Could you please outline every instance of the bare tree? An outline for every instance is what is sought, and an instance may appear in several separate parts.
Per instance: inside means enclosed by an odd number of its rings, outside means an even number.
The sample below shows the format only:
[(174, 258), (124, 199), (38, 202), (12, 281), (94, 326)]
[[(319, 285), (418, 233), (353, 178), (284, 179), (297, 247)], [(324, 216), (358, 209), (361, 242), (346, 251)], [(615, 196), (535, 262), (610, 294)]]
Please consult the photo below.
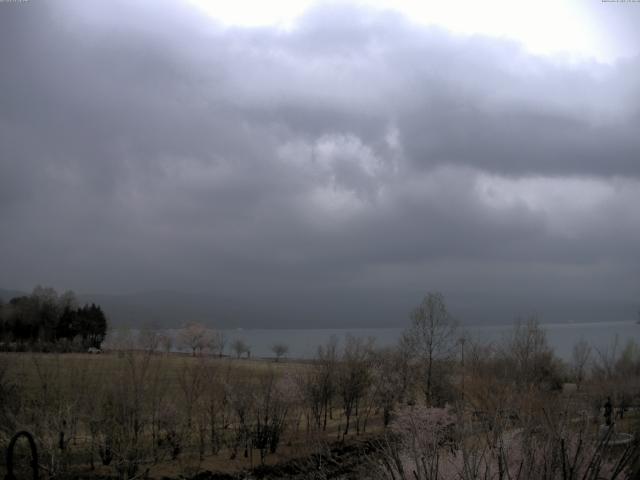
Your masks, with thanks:
[(629, 338), (625, 346), (622, 350), (619, 357), (616, 361), (615, 368), (618, 375), (629, 376), (637, 376), (639, 372), (640, 362), (640, 347), (633, 338)]
[(275, 343), (271, 348), (272, 352), (275, 354), (276, 358), (276, 362), (278, 362), (280, 358), (284, 356), (288, 353), (289, 349), (288, 345), (284, 343)]
[(204, 373), (205, 377), (203, 396), (203, 407), (205, 416), (206, 430), (208, 430), (209, 442), (209, 446), (212, 454), (217, 454), (221, 447), (223, 438), (222, 432), (228, 425), (228, 417), (227, 413), (228, 397), (225, 385), (228, 379), (231, 374), (230, 365), (227, 365), (226, 374), (222, 370), (220, 362), (208, 361), (205, 365)]
[(579, 387), (583, 381), (586, 373), (585, 371), (591, 356), (591, 346), (583, 338), (573, 346), (572, 355), (572, 365), (573, 375), (578, 386)]
[(317, 356), (313, 364), (307, 369), (303, 370), (298, 378), (298, 390), (306, 410), (307, 422), (307, 431), (311, 425), (313, 419), (313, 425), (319, 430), (326, 430), (328, 418), (331, 414), (331, 404), (336, 391), (337, 339), (334, 335), (326, 345), (318, 347)]
[(232, 424), (235, 431), (235, 439), (231, 447), (231, 459), (235, 459), (239, 448), (244, 447), (244, 457), (248, 458), (252, 452), (253, 444), (251, 440), (251, 415), (254, 411), (253, 401), (255, 400), (254, 392), (256, 387), (255, 382), (245, 376), (235, 372), (236, 374), (230, 376), (225, 384), (228, 394), (229, 404), (235, 418)]
[(360, 405), (363, 398), (372, 381), (371, 371), (371, 367), (373, 348), (373, 339), (364, 339), (348, 336), (347, 338), (342, 360), (339, 365), (337, 377), (337, 387), (342, 403), (343, 411), (346, 422), (344, 432), (344, 436), (349, 433), (351, 418), (355, 413), (356, 421), (356, 431), (360, 434)]
[(548, 344), (545, 331), (541, 327), (536, 317), (532, 316), (526, 322), (518, 321), (511, 333), (505, 340), (502, 355), (506, 361), (505, 366), (509, 371), (516, 384), (521, 386), (556, 381), (558, 366), (555, 362), (552, 348)]
[(160, 342), (160, 336), (156, 328), (149, 326), (144, 326), (139, 332), (137, 336), (137, 343), (139, 348), (145, 351), (150, 353), (154, 353), (159, 348)]
[(597, 348), (595, 350), (597, 354), (593, 364), (593, 372), (598, 375), (601, 379), (609, 380), (615, 377), (615, 368), (619, 355), (618, 356), (619, 346), (619, 338), (617, 334), (616, 335), (610, 346), (601, 349)]
[(401, 347), (378, 349), (373, 356), (372, 373), (373, 384), (372, 395), (372, 403), (377, 408), (382, 409), (383, 417), (383, 425), (387, 427), (391, 419), (391, 414), (397, 402), (403, 398), (408, 388), (410, 380), (410, 371), (407, 357), (404, 350)]
[(147, 386), (146, 413), (151, 431), (151, 449), (154, 462), (158, 462), (160, 455), (160, 428), (162, 413), (167, 407), (167, 403), (172, 400), (167, 394), (170, 383), (167, 377), (167, 366), (168, 358), (161, 356), (157, 356), (151, 364), (145, 379)]
[(0, 434), (13, 435), (15, 428), (15, 417), (16, 411), (19, 407), (20, 403), (20, 398), (18, 386), (10, 377), (12, 362), (10, 357), (3, 355), (0, 358)]
[(165, 334), (160, 334), (158, 339), (160, 347), (166, 354), (170, 353), (173, 347), (174, 340), (172, 336), (173, 335), (171, 335), (167, 333), (163, 333)]
[(437, 360), (447, 359), (452, 355), (455, 344), (457, 326), (448, 311), (442, 294), (430, 291), (421, 302), (411, 313), (411, 325), (405, 333), (405, 341), (411, 346), (411, 350), (424, 366), (425, 370), (424, 376), (426, 401), (430, 405), (433, 401), (432, 391), (434, 375), (434, 365)]
[(247, 353), (247, 357), (249, 354), (250, 350), (248, 345), (244, 340), (240, 339), (237, 339), (233, 341), (231, 346), (233, 351), (235, 352), (238, 359), (240, 358), (242, 354)]
[(194, 411), (199, 398), (203, 393), (204, 387), (204, 383), (206, 379), (206, 372), (205, 365), (202, 358), (190, 361), (185, 361), (182, 365), (178, 373), (178, 382), (182, 395), (182, 404), (184, 409), (187, 429), (191, 431), (194, 415)]
[(72, 290), (68, 290), (59, 296), (59, 301), (60, 309), (63, 310), (68, 309), (72, 310), (78, 308), (78, 303), (77, 298), (75, 294)]
[(338, 359), (338, 352), (337, 354), (338, 342), (337, 337), (332, 336), (325, 346), (319, 346), (317, 364), (319, 368), (319, 377), (320, 397), (323, 408), (324, 419), (323, 420), (323, 430), (327, 429), (327, 416), (332, 420), (332, 402), (336, 392), (336, 367)]
[(133, 478), (149, 452), (147, 451), (148, 445), (145, 441), (145, 430), (150, 424), (146, 406), (151, 393), (147, 381), (150, 377), (150, 368), (153, 357), (149, 353), (141, 354), (129, 350), (117, 359), (117, 368), (112, 372), (110, 381), (106, 386), (98, 410), (99, 414), (91, 428), (103, 465), (111, 465), (116, 471), (119, 478)]
[(194, 323), (187, 326), (180, 331), (179, 336), (180, 342), (183, 347), (191, 350), (194, 357), (199, 352), (200, 354), (206, 346), (210, 333), (208, 329), (199, 324)]
[(223, 332), (217, 331), (209, 335), (207, 348), (210, 352), (220, 357), (220, 359), (223, 355), (227, 340)]
[(277, 379), (275, 372), (271, 370), (265, 376), (261, 377), (254, 390), (254, 413), (255, 419), (252, 435), (253, 443), (260, 453), (260, 459), (263, 464), (267, 453), (276, 453), (280, 438), (285, 428), (285, 423), (290, 406), (290, 400), (293, 396), (292, 391), (292, 385), (287, 378)]

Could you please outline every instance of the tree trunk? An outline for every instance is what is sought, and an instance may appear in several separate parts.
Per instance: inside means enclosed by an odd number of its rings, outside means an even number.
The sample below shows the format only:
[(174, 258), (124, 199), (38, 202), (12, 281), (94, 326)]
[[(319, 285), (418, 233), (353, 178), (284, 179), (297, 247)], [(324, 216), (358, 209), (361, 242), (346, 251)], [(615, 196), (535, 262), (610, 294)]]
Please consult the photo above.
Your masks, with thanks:
[(427, 376), (426, 395), (427, 405), (430, 407), (432, 403), (431, 387), (432, 379), (432, 368), (433, 360), (432, 355), (430, 352), (428, 358), (427, 372)]

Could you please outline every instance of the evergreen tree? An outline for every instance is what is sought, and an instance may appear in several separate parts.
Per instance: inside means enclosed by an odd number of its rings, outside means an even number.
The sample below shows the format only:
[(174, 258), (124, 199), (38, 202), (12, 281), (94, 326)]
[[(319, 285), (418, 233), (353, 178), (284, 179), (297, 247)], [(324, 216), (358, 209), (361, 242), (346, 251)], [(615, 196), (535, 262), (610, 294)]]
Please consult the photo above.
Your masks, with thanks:
[(31, 344), (35, 342), (53, 343), (63, 339), (70, 341), (77, 337), (81, 337), (83, 348), (99, 348), (105, 338), (107, 329), (107, 318), (99, 305), (94, 304), (77, 307), (74, 293), (69, 291), (59, 297), (54, 289), (37, 286), (31, 295), (12, 298), (8, 304), (0, 304), (0, 340), (7, 342), (16, 342), (20, 344)]

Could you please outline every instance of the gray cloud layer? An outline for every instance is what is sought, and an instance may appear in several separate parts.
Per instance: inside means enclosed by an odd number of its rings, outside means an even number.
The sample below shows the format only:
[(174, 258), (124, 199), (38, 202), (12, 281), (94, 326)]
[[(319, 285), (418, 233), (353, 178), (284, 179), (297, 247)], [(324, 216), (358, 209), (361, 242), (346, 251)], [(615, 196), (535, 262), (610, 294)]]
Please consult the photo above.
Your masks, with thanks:
[[(0, 5), (0, 256), (0, 286), (26, 289), (39, 282), (83, 291), (124, 292), (159, 289), (208, 292), (271, 309), (269, 324), (399, 324), (424, 290), (443, 290), (465, 321), (507, 320), (520, 311), (538, 310), (548, 320), (592, 314), (632, 315), (639, 288), (640, 187), (640, 73), (638, 56), (607, 65), (586, 62), (569, 64), (528, 54), (516, 43), (484, 37), (460, 37), (436, 28), (420, 27), (395, 14), (352, 7), (326, 7), (308, 12), (293, 30), (222, 28), (179, 2), (33, 2)], [(257, 319), (237, 318), (237, 324), (261, 324)]]

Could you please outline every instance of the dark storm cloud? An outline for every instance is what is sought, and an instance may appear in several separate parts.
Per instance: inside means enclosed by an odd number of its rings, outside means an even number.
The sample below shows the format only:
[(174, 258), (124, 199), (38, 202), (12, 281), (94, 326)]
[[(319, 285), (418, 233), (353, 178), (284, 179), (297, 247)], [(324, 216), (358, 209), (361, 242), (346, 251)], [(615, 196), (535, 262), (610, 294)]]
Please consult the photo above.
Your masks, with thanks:
[[(269, 297), (285, 320), (310, 306), (332, 305), (331, 313), (364, 324), (368, 318), (352, 319), (362, 302), (375, 296), (370, 322), (394, 322), (425, 289), (442, 289), (454, 296), (468, 294), (532, 299), (560, 288), (569, 296), (632, 297), (638, 289), (637, 242), (640, 222), (634, 206), (640, 199), (637, 125), (639, 119), (638, 56), (612, 65), (585, 62), (569, 64), (528, 54), (515, 42), (475, 36), (455, 36), (442, 29), (420, 27), (395, 14), (352, 7), (320, 8), (307, 13), (292, 30), (223, 28), (180, 2), (33, 2), (1, 5), (0, 26), (0, 219), (1, 286), (27, 288), (38, 282), (85, 291), (127, 291), (159, 288), (223, 292), (233, 297)], [(616, 281), (616, 286), (603, 287), (602, 278)]]

